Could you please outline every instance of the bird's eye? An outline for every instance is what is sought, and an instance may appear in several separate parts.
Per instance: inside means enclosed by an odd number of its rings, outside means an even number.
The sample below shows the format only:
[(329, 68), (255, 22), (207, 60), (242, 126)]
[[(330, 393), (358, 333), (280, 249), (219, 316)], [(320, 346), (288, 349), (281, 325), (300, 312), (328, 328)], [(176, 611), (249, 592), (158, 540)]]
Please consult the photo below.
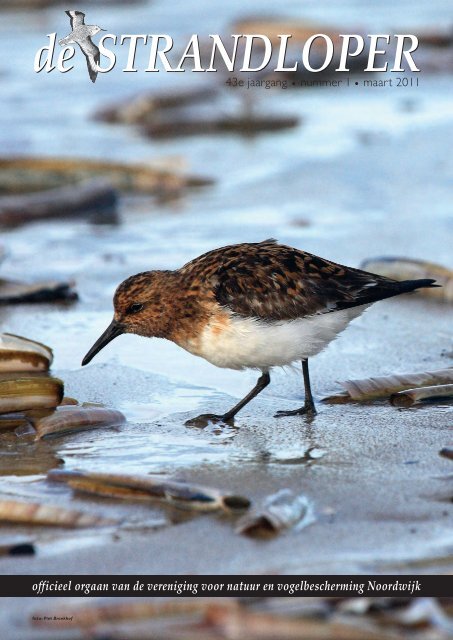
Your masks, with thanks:
[(127, 308), (126, 313), (129, 314), (133, 314), (137, 313), (143, 309), (144, 305), (141, 303), (133, 303)]

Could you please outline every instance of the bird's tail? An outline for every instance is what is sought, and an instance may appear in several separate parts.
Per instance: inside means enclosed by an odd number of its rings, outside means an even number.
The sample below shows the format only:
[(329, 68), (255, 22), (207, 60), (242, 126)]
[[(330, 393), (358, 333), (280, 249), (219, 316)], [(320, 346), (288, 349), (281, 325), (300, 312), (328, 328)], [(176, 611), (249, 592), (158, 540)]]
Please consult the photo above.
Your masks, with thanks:
[(442, 286), (436, 283), (435, 279), (417, 279), (415, 280), (408, 280), (402, 281), (398, 283), (399, 287), (399, 293), (404, 293), (411, 292), (417, 289), (422, 288), (427, 288), (438, 287)]
[(59, 45), (63, 46), (67, 45), (72, 42), (72, 40), (69, 36), (66, 37), (59, 40)]

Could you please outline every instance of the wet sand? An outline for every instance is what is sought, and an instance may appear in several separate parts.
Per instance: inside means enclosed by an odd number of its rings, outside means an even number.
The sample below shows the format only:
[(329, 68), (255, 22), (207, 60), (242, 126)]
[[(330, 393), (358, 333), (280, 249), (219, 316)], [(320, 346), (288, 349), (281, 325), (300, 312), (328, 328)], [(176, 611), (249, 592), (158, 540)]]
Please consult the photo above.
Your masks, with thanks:
[[(2, 574), (137, 573), (441, 573), (453, 570), (451, 523), (451, 462), (438, 456), (439, 449), (452, 442), (453, 406), (449, 404), (398, 410), (388, 404), (320, 406), (314, 421), (296, 417), (274, 420), (275, 410), (300, 407), (302, 396), (301, 372), (276, 370), (269, 387), (238, 416), (235, 427), (188, 428), (183, 424), (189, 416), (230, 407), (255, 383), (255, 373), (222, 371), (166, 342), (123, 336), (110, 345), (84, 370), (78, 363), (111, 318), (111, 298), (117, 284), (129, 274), (152, 268), (173, 268), (215, 246), (270, 237), (352, 266), (374, 255), (401, 255), (435, 261), (451, 267), (452, 232), (451, 195), (453, 121), (451, 79), (425, 76), (420, 89), (403, 93), (335, 90), (272, 93), (264, 99), (267, 106), (303, 117), (303, 124), (295, 131), (260, 136), (251, 140), (223, 137), (151, 143), (129, 129), (88, 121), (90, 111), (125, 92), (113, 76), (94, 94), (80, 71), (67, 91), (84, 93), (80, 103), (69, 98), (65, 108), (80, 133), (68, 129), (60, 117), (53, 122), (41, 97), (43, 85), (59, 111), (61, 85), (45, 78), (30, 83), (30, 106), (20, 100), (21, 77), (7, 89), (0, 125), (9, 132), (7, 148), (9, 152), (92, 154), (101, 158), (107, 152), (119, 160), (184, 155), (193, 171), (212, 175), (219, 182), (166, 207), (144, 197), (122, 199), (120, 226), (95, 226), (82, 222), (43, 222), (1, 233), (10, 254), (1, 267), (3, 277), (75, 278), (81, 302), (69, 307), (49, 305), (0, 308), (1, 329), (48, 343), (56, 353), (54, 372), (65, 380), (67, 395), (121, 409), (130, 421), (125, 427), (83, 433), (37, 444), (2, 434), (0, 498), (37, 499), (125, 519), (127, 525), (114, 530), (78, 531), (1, 527), (0, 538), (19, 533), (36, 539), (37, 556), (0, 559)], [(69, 489), (45, 482), (45, 472), (63, 463), (65, 468), (164, 474), (245, 494), (255, 503), (285, 487), (309, 497), (317, 520), (300, 532), (289, 531), (271, 540), (252, 540), (234, 533), (234, 520), (216, 515), (186, 515), (160, 507), (75, 496)], [(375, 305), (311, 363), (312, 384), (317, 400), (337, 389), (339, 380), (452, 366), (452, 307), (410, 295)], [(5, 603), (0, 616), (14, 638), (61, 637), (48, 631), (32, 633), (25, 629), (22, 607), (33, 608), (33, 602)], [(307, 461), (307, 450), (315, 448), (320, 457)], [(35, 45), (39, 34), (30, 23)], [(46, 13), (49, 25), (56, 13)]]

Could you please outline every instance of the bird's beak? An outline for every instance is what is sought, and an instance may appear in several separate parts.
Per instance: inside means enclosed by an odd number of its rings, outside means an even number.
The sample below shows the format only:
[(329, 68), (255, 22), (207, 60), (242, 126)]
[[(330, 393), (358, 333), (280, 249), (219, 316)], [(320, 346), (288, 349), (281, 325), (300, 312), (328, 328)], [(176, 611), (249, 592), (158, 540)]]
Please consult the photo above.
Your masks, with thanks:
[(106, 29), (100, 28), (100, 31), (108, 31)]
[(94, 344), (85, 356), (82, 362), (82, 366), (88, 364), (99, 351), (115, 338), (125, 332), (123, 325), (119, 323), (114, 319), (109, 326)]

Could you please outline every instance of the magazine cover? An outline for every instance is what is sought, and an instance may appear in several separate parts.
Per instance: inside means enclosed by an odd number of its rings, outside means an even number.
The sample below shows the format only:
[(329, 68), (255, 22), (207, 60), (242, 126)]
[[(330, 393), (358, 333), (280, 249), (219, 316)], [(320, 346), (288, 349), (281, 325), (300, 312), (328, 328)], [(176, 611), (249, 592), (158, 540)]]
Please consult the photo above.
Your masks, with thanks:
[(5, 640), (198, 638), (277, 639), (311, 638), (398, 639), (416, 634), (422, 640), (452, 637), (453, 283), (452, 146), (453, 132), (453, 19), (447, 0), (313, 2), (229, 2), (141, 0), (68, 3), (54, 0), (0, 0), (1, 76), (0, 141), (0, 634)]

